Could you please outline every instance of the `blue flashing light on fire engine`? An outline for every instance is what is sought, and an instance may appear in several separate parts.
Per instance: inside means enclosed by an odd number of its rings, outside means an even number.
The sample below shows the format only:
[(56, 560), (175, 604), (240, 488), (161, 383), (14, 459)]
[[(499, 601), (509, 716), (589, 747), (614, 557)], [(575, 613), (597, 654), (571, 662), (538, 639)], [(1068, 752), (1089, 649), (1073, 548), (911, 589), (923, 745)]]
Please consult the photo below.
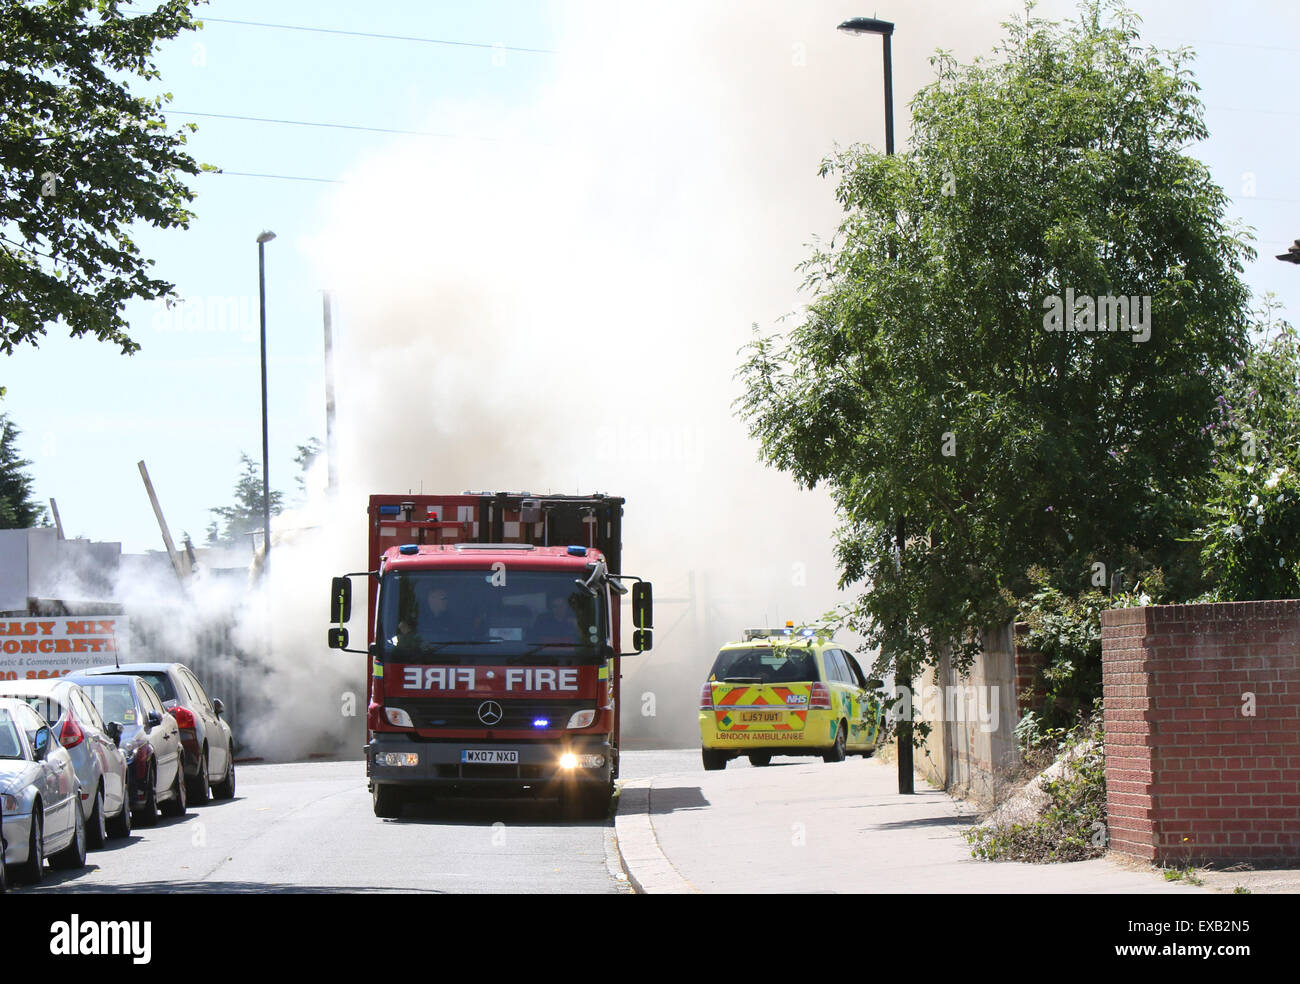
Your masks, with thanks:
[(567, 554), (574, 556), (586, 556), (587, 552), (587, 548), (584, 546), (578, 546), (572, 545), (567, 548)]
[(404, 544), (399, 547), (399, 552), (404, 555), (412, 555), (417, 554), (419, 549), (417, 544)]
[(399, 515), (401, 511), (399, 505), (380, 505), (378, 510), (380, 515), (394, 516)]
[(539, 718), (533, 721), (533, 728), (547, 728), (549, 725), (549, 719)]

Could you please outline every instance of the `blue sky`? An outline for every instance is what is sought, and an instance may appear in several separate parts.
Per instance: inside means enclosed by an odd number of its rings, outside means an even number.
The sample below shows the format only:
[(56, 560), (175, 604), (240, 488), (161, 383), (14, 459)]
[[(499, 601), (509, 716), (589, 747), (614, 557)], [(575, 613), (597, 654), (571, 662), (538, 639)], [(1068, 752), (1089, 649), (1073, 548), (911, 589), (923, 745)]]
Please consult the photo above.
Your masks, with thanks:
[[(67, 534), (123, 541), (127, 550), (158, 549), (161, 542), (135, 466), (146, 459), (175, 536), (187, 530), (201, 543), (211, 507), (228, 504), (241, 450), (260, 456), (256, 234), (266, 228), (279, 234), (267, 250), (272, 483), (292, 492), (294, 446), (324, 432), (321, 308), (322, 281), (306, 243), (321, 230), (339, 184), (227, 174), (197, 177), (196, 219), (188, 231), (141, 230), (137, 241), (186, 302), (167, 313), (148, 303), (129, 308), (132, 332), (144, 349), (130, 359), (93, 340), (69, 340), (55, 327), (37, 351), (26, 347), (0, 365), (0, 383), (9, 389), (3, 409), (22, 430), (21, 451), (32, 460), (38, 498), (57, 497)], [(259, 2), (217, 0), (198, 9), (206, 28), (167, 45), (158, 60), (172, 121), (200, 124), (189, 145), (196, 159), (238, 172), (344, 181), (371, 161), (413, 142), (464, 142), (490, 153), (498, 146), (493, 120), (528, 108), (575, 56), (566, 27), (582, 16), (547, 2), (414, 3)], [(1260, 259), (1246, 271), (1252, 291), (1277, 293), (1292, 321), (1300, 310), (1300, 269), (1272, 258), (1300, 233), (1300, 191), (1295, 182), (1300, 114), (1293, 69), (1300, 44), (1300, 15), (1291, 3), (1244, 3), (1231, 7), (1192, 2), (1133, 4), (1144, 21), (1144, 38), (1162, 45), (1193, 44), (1211, 138), (1196, 150), (1234, 201), (1235, 214), (1257, 230)], [(896, 98), (905, 124), (906, 79), (926, 79), (925, 58), (941, 42), (964, 61), (985, 50), (985, 40), (1018, 5), (988, 3), (978, 9), (989, 30), (964, 49), (932, 18), (909, 16), (905, 4), (865, 7), (826, 1), (826, 31), (854, 12), (895, 19)], [(185, 112), (437, 132), (428, 137), (191, 116)], [(227, 23), (237, 20), (467, 42), (488, 47), (383, 39)], [(863, 99), (878, 99), (878, 67), (864, 47)], [(1043, 4), (1042, 16), (1067, 16), (1073, 5)], [(613, 45), (636, 45), (639, 38), (625, 32), (609, 39)], [(381, 258), (388, 245), (380, 239), (364, 247)], [(427, 187), (428, 195), (456, 195), (456, 188)], [(846, 140), (860, 121), (846, 110)], [(212, 318), (218, 307), (248, 316)], [(790, 228), (789, 235), (802, 243), (807, 230)], [(491, 45), (550, 50), (532, 53)], [(347, 311), (335, 323), (347, 332)]]

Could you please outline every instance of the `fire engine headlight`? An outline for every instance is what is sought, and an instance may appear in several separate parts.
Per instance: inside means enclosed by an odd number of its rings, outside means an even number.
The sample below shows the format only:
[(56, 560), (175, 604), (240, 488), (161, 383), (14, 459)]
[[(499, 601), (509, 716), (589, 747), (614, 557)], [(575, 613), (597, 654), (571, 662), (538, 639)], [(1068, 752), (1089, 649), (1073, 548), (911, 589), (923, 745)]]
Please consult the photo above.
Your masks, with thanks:
[(601, 768), (605, 763), (605, 757), (601, 754), (584, 754), (578, 755), (571, 753), (565, 753), (560, 760), (561, 769), (570, 770), (581, 768), (588, 769)]
[(399, 753), (390, 752), (378, 754), (376, 758), (376, 764), (393, 767), (412, 766), (418, 765), (419, 759), (418, 753), (413, 752)]
[(413, 723), (407, 711), (401, 708), (387, 707), (385, 711), (388, 722), (394, 726), (403, 727), (413, 727)]
[(575, 712), (570, 718), (567, 725), (568, 729), (578, 729), (588, 727), (594, 722), (596, 713), (595, 709), (586, 709)]

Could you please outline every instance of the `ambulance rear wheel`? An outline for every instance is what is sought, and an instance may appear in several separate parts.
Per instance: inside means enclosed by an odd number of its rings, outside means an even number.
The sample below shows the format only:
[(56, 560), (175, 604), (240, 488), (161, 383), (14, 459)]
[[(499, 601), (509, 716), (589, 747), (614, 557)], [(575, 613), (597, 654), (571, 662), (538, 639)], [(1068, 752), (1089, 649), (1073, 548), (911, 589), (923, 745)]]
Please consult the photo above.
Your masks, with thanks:
[(755, 767), (765, 767), (771, 764), (771, 754), (764, 752), (755, 752), (748, 755), (749, 762)]
[(845, 721), (840, 721), (837, 727), (835, 741), (830, 750), (823, 754), (824, 762), (831, 763), (843, 762), (846, 758), (846, 739), (847, 725)]
[(392, 819), (400, 817), (404, 803), (404, 798), (400, 790), (391, 785), (375, 783), (372, 793), (373, 808), (376, 817)]
[(718, 750), (702, 748), (702, 758), (703, 766), (706, 771), (716, 771), (725, 769), (729, 757), (726, 752)]

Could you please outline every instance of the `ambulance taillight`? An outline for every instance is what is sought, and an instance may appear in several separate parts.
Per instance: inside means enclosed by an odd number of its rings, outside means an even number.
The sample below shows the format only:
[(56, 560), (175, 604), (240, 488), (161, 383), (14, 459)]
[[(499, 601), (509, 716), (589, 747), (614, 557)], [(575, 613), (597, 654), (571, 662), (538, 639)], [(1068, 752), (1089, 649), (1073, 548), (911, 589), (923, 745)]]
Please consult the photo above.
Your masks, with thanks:
[(827, 710), (831, 710), (831, 701), (829, 689), (825, 683), (815, 682), (812, 686), (810, 696), (809, 705), (809, 709), (814, 710), (820, 709)]
[(707, 682), (703, 684), (700, 697), (699, 709), (706, 710), (713, 710), (713, 700), (711, 688), (711, 684)]

